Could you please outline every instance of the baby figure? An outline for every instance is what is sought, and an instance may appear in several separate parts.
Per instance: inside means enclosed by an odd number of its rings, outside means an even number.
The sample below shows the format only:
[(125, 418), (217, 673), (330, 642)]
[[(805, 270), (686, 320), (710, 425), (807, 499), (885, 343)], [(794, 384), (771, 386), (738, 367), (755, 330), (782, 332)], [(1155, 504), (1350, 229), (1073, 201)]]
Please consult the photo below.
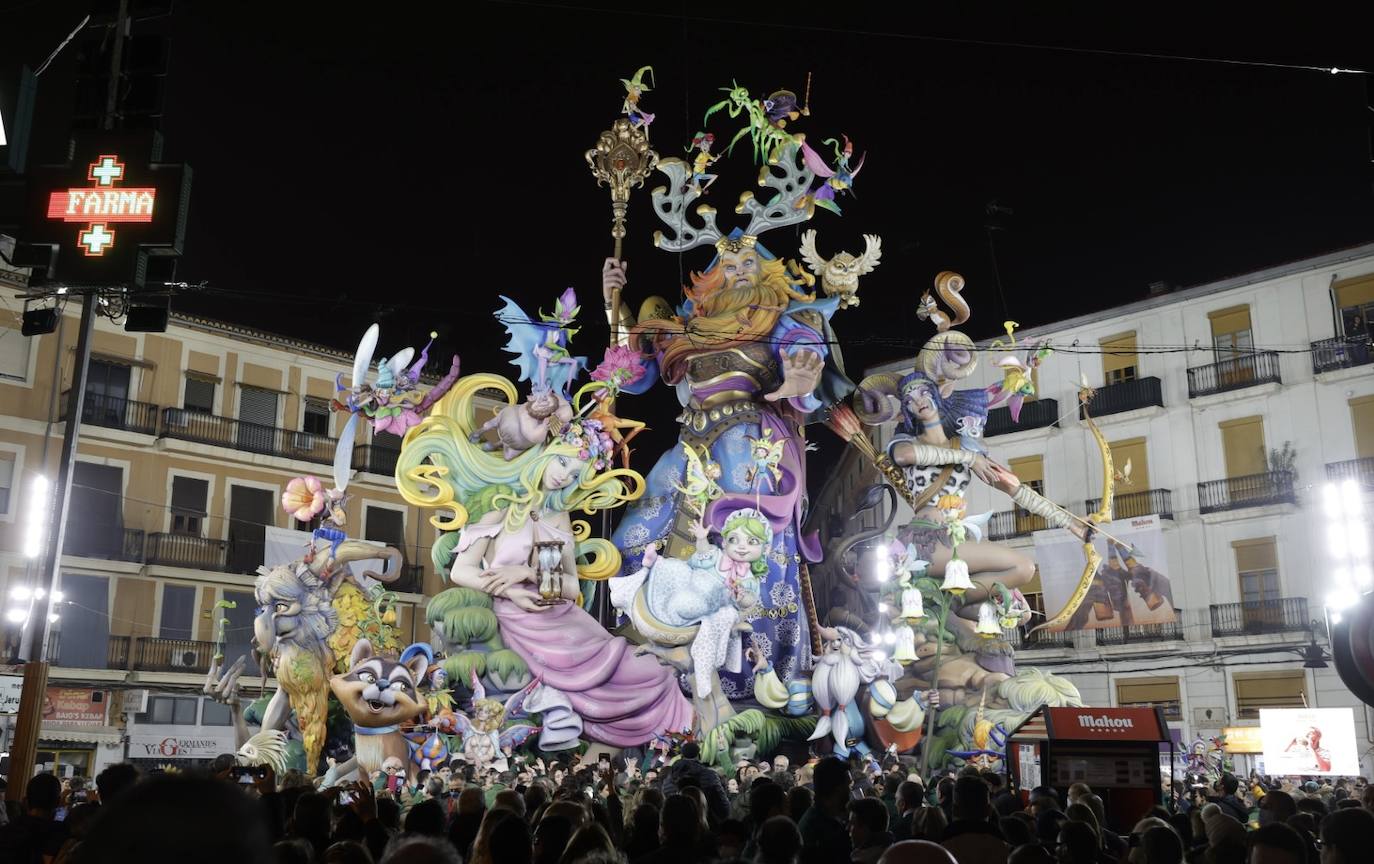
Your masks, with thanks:
[(772, 530), (766, 517), (756, 509), (746, 508), (729, 513), (721, 529), (722, 549), (709, 544), (707, 527), (699, 520), (691, 529), (696, 542), (695, 552), (689, 560), (661, 557), (654, 546), (646, 548), (641, 569), (632, 575), (611, 578), (612, 605), (623, 611), (629, 611), (642, 588), (648, 612), (659, 623), (673, 627), (699, 626), (690, 646), (695, 693), (702, 697), (711, 690), (711, 672), (721, 668), (738, 673), (742, 656), (741, 632), (751, 629), (743, 621), (743, 614), (758, 605), (760, 580), (767, 572), (766, 555), (772, 540)]

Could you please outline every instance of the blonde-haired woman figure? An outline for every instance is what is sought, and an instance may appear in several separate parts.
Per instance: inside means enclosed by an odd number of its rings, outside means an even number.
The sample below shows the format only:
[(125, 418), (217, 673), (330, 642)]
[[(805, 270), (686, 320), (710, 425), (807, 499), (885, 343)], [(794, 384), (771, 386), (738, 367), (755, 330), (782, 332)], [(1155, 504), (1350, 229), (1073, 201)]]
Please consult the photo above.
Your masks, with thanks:
[[(475, 375), (461, 380), (435, 413), (407, 435), (397, 469), (397, 485), (410, 503), (454, 512), (453, 519), (433, 518), (435, 526), (452, 531), (437, 544), (448, 559), (448, 578), (455, 584), (491, 595), (503, 642), (523, 659), (543, 685), (565, 695), (582, 722), (586, 738), (618, 747), (640, 745), (659, 735), (693, 727), (692, 710), (670, 671), (651, 658), (635, 656), (629, 642), (611, 635), (575, 602), (579, 593), (578, 577), (603, 578), (619, 571), (619, 554), (607, 540), (587, 540), (585, 522), (574, 528), (569, 512), (577, 508), (589, 513), (619, 505), (642, 494), (643, 479), (632, 471), (611, 469), (612, 444), (596, 421), (576, 420), (546, 442), (508, 461), (471, 443), (468, 436), (475, 427), (475, 396), (481, 389), (499, 389), (515, 400), (515, 387), (497, 375)], [(542, 595), (538, 568), (561, 571), (561, 603)], [(578, 567), (579, 554), (591, 562)]]

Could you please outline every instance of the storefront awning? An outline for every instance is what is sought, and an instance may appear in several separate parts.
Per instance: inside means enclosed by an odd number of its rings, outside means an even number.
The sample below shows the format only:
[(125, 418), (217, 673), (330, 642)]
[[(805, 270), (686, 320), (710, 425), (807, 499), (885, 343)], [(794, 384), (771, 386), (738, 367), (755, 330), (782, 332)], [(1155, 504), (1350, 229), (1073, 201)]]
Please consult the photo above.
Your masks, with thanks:
[(118, 728), (107, 726), (96, 726), (74, 727), (44, 724), (40, 729), (39, 743), (113, 745), (120, 744), (123, 739), (123, 732)]

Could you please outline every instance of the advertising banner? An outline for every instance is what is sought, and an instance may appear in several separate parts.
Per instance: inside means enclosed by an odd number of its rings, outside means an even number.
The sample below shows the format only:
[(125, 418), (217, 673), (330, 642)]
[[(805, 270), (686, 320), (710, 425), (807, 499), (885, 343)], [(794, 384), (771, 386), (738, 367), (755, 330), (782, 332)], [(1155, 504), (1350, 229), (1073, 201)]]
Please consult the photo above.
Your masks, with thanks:
[(1267, 773), (1277, 776), (1312, 775), (1360, 776), (1359, 757), (1352, 708), (1324, 709), (1260, 709), (1260, 724), (1264, 761)]
[[(1158, 515), (1149, 515), (1113, 521), (1103, 526), (1104, 531), (1127, 545), (1122, 548), (1100, 536), (1094, 540), (1094, 545), (1102, 559), (1086, 596), (1061, 631), (1164, 624), (1176, 620), (1168, 569), (1167, 551)], [(1071, 601), (1084, 569), (1083, 544), (1074, 536), (1062, 528), (1035, 533), (1035, 556), (1043, 589), (1045, 611), (1051, 619)]]
[(23, 677), (16, 675), (0, 674), (0, 714), (17, 714), (22, 690)]
[(224, 727), (221, 734), (206, 734), (206, 730), (198, 730), (189, 734), (146, 731), (131, 729), (129, 737), (129, 757), (135, 759), (212, 759), (222, 754), (235, 752), (233, 727)]
[(89, 689), (56, 687), (46, 688), (46, 694), (42, 712), (42, 719), (44, 723), (70, 727), (97, 727), (104, 726), (106, 722), (106, 695), (104, 691), (97, 691)]

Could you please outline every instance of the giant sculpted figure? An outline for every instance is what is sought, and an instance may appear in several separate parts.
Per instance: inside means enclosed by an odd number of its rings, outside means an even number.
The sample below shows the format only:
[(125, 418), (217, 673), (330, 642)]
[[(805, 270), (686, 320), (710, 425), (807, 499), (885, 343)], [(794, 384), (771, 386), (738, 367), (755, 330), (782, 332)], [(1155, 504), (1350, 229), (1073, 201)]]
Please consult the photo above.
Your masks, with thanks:
[[(692, 273), (683, 303), (675, 309), (657, 296), (642, 304), (638, 322), (626, 305), (612, 311), (612, 296), (626, 285), (626, 266), (611, 258), (602, 267), (606, 311), (622, 322), (615, 339), (648, 353), (651, 373), (625, 391), (644, 392), (657, 377), (674, 388), (682, 404), (680, 445), (664, 453), (647, 477), (646, 495), (630, 505), (613, 539), (625, 555), (625, 574), (638, 570), (646, 545), (657, 544), (659, 554), (687, 559), (695, 548), (694, 525), (699, 521), (719, 532), (726, 514), (751, 506), (765, 514), (773, 530), (757, 605), (743, 616), (753, 626), (746, 643), (771, 661), (784, 680), (807, 667), (811, 646), (799, 566), (820, 557), (816, 544), (801, 534), (806, 500), (804, 425), (812, 413), (852, 390), (828, 344), (834, 341), (828, 324), (839, 299), (816, 300), (800, 268), (773, 256), (758, 239), (762, 231), (807, 220), (815, 209), (807, 193), (813, 178), (790, 143), (762, 176), (762, 184), (778, 190), (765, 204), (747, 194), (739, 211), (752, 215), (748, 228), (724, 236), (715, 228), (715, 212), (701, 207), (704, 228), (690, 225), (685, 210), (698, 193), (689, 181), (690, 167), (676, 159), (661, 160), (658, 168), (668, 175), (669, 186), (654, 191), (655, 211), (668, 225), (674, 236), (655, 235), (658, 247), (672, 252), (712, 245), (716, 257), (700, 272)], [(683, 445), (702, 455), (721, 491), (707, 504), (683, 491), (692, 463)], [(722, 691), (732, 700), (749, 696), (754, 685), (748, 671), (721, 674)], [(760, 455), (779, 442), (771, 462), (760, 464)]]

